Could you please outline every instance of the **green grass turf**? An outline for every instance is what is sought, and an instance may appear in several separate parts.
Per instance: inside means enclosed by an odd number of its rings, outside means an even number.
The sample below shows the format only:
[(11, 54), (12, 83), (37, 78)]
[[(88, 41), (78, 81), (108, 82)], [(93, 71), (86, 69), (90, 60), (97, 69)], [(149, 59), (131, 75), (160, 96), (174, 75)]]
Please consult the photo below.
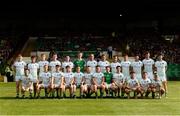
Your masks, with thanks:
[(0, 115), (34, 115), (32, 114), (41, 115), (52, 115), (50, 114), (59, 115), (132, 115), (136, 114), (141, 115), (180, 115), (180, 81), (173, 81), (168, 83), (169, 91), (168, 98), (163, 97), (162, 99), (16, 99), (13, 97), (17, 94), (15, 94), (15, 83), (0, 83)]

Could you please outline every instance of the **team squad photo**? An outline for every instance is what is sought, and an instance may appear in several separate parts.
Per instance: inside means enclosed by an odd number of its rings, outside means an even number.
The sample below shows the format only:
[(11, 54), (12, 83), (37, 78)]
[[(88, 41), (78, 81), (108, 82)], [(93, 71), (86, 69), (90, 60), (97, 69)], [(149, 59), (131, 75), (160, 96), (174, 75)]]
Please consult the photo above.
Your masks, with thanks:
[[(116, 55), (113, 56), (113, 61), (111, 62), (107, 61), (105, 53), (101, 55), (101, 59), (97, 62), (94, 57), (94, 54), (89, 54), (87, 61), (83, 59), (83, 52), (79, 52), (77, 55), (77, 59), (71, 62), (70, 56), (66, 56), (62, 62), (59, 61), (56, 53), (52, 53), (52, 57), (48, 62), (46, 55), (43, 53), (38, 61), (36, 56), (31, 56), (31, 63), (24, 62), (21, 54), (18, 55), (17, 59), (12, 66), (15, 72), (16, 90), (16, 98), (25, 98), (25, 92), (27, 92), (28, 97), (32, 99), (38, 99), (42, 97), (49, 98), (56, 98), (60, 99), (69, 97), (70, 98), (89, 98), (93, 97), (98, 98), (132, 98), (148, 98), (151, 93), (151, 98), (161, 98), (163, 95), (168, 98), (167, 81), (166, 77), (167, 63), (163, 59), (163, 55), (160, 53), (156, 61), (150, 58), (150, 53), (145, 51), (145, 58), (141, 61), (137, 53), (134, 57), (134, 61), (130, 62), (128, 59), (128, 55), (126, 54), (123, 56), (124, 60), (120, 61), (118, 56)], [(68, 92), (69, 96), (66, 96)], [(44, 91), (41, 90), (44, 89)]]
[(5, 0), (1, 2), (0, 13), (0, 115), (104, 115), (129, 115), (127, 116), (136, 115), (157, 115), (168, 116), (175, 115), (180, 116), (180, 11), (180, 0), (147, 0), (139, 1), (137, 0), (113, 1), (96, 1), (86, 1), (80, 2), (71, 0), (66, 3), (62, 1), (44, 0), (43, 2), (35, 1), (21, 1), (13, 0), (4, 4)]

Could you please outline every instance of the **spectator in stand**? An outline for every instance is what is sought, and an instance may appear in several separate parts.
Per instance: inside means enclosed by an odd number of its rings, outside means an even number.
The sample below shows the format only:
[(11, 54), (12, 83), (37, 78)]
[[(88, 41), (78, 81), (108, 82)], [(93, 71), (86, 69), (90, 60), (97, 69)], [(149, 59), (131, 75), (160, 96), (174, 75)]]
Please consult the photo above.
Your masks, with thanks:
[(109, 47), (108, 45), (107, 52), (109, 56), (109, 59), (112, 59), (113, 48), (111, 45)]

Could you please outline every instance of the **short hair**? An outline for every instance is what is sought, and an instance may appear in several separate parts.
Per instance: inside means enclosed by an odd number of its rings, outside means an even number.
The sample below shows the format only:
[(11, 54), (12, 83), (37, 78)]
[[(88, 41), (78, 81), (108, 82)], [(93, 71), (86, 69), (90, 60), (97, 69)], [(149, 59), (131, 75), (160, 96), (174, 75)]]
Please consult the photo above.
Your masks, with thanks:
[(42, 58), (42, 56), (46, 56), (43, 52), (41, 55)]
[(94, 55), (93, 53), (90, 53), (89, 56), (91, 55), (95, 56)]
[(110, 68), (110, 66), (106, 66), (106, 68)]
[(36, 56), (31, 56), (31, 60), (32, 59), (36, 58)]
[(58, 65), (57, 63), (56, 67), (60, 67), (59, 63)]
[(148, 73), (145, 71), (144, 70), (143, 74), (147, 73), (146, 74)]
[(132, 74), (136, 72), (132, 71), (129, 73)]
[(97, 65), (96, 68), (100, 67), (101, 66)]
[(18, 57), (22, 57), (22, 54), (18, 54)]
[(106, 56), (105, 54), (102, 54), (101, 57)]
[(83, 55), (83, 52), (81, 51), (79, 51), (78, 54), (82, 53)]
[(146, 51), (145, 54), (150, 54), (150, 52), (148, 51)]
[(68, 65), (67, 64), (66, 69), (71, 67)]
[(24, 71), (28, 70), (29, 71), (28, 67), (24, 67)]
[(120, 67), (121, 69), (121, 66), (118, 66), (115, 68), (118, 69)]
[(79, 67), (82, 68), (78, 65), (77, 64), (76, 69)]
[(126, 56), (128, 56), (128, 54), (123, 55)]
[(164, 56), (164, 54), (163, 53), (159, 53), (159, 56)]
[(118, 55), (114, 55), (113, 57), (118, 57)]
[(55, 52), (51, 55), (57, 55), (57, 53)]

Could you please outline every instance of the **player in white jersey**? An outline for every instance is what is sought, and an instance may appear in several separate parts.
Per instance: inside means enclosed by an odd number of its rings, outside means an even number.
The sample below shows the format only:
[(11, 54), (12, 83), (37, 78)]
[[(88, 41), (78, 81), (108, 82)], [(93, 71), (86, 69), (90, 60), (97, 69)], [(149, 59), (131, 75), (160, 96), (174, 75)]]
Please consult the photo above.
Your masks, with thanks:
[(44, 65), (44, 70), (40, 75), (40, 76), (42, 79), (42, 83), (40, 84), (38, 84), (37, 91), (38, 95), (37, 98), (41, 97), (40, 96), (40, 92), (42, 88), (43, 89), (45, 90), (45, 97), (48, 97), (48, 94), (51, 92), (53, 83), (52, 82), (52, 76), (50, 72), (48, 70), (48, 65)]
[(74, 66), (73, 62), (70, 61), (70, 56), (66, 56), (65, 59), (65, 60), (66, 61), (62, 62), (62, 66), (63, 72), (66, 72), (66, 66), (70, 66), (73, 70)]
[(96, 71), (97, 62), (98, 61), (94, 60), (94, 54), (90, 54), (89, 56), (89, 60), (87, 62), (87, 66), (90, 66), (91, 68), (91, 73), (95, 73)]
[[(161, 98), (161, 97), (164, 93), (165, 91), (163, 87), (162, 86), (162, 82), (158, 76), (157, 72), (154, 76), (154, 80), (153, 78), (151, 85), (152, 96), (153, 100), (155, 97), (157, 97)], [(155, 96), (155, 93), (158, 93), (157, 96)]]
[(148, 76), (148, 78), (152, 80), (154, 76), (153, 75), (154, 61), (154, 60), (150, 58), (150, 54), (151, 53), (147, 52), (145, 54), (145, 59), (142, 61), (144, 66), (143, 65), (144, 69), (144, 72), (147, 72)]
[(159, 61), (157, 61), (156, 60), (155, 65), (157, 72), (157, 74), (161, 80), (163, 84), (163, 86), (165, 90), (165, 95), (167, 98), (167, 91), (168, 93), (167, 88), (167, 83), (166, 74), (167, 66), (167, 62), (163, 60), (163, 55), (161, 55), (163, 54), (159, 55)]
[(144, 92), (145, 93), (145, 97), (149, 97), (148, 96), (151, 91), (151, 88), (150, 87), (151, 81), (148, 77), (147, 72), (143, 72), (143, 76), (141, 80), (139, 81), (140, 83), (140, 92), (142, 99), (143, 97)]
[(128, 80), (127, 85), (125, 89), (125, 93), (127, 94), (128, 98), (130, 98), (130, 93), (131, 91), (134, 92), (134, 98), (137, 98), (137, 93), (139, 93), (140, 89), (140, 87), (138, 81), (135, 76), (135, 72), (133, 70), (131, 73), (131, 78)]
[(17, 62), (16, 60), (14, 64), (13, 65), (13, 66), (15, 70), (15, 74), (16, 88), (16, 98), (20, 97), (19, 96), (19, 92), (20, 82), (21, 81), (23, 76), (24, 76), (24, 69), (26, 65), (27, 64), (23, 61), (22, 60), (23, 58), (21, 54), (19, 54), (17, 58)]
[(31, 58), (31, 63), (28, 64), (28, 68), (30, 72), (30, 73), (32, 76), (33, 85), (34, 91), (34, 97), (36, 97), (37, 86), (38, 82), (38, 75), (39, 65), (40, 64), (36, 63), (36, 58), (37, 57), (33, 56)]
[(131, 63), (128, 59), (128, 55), (126, 54), (124, 57), (124, 61), (121, 62), (122, 72), (124, 76), (126, 79), (126, 81), (130, 79), (130, 75), (128, 74), (130, 74), (129, 70), (130, 72), (130, 67)]
[[(41, 54), (41, 60), (38, 62), (39, 66), (39, 70), (40, 68), (39, 73), (40, 76), (40, 72), (41, 74), (44, 70), (44, 65), (49, 65), (49, 63), (46, 59), (46, 55), (45, 54)], [(39, 78), (39, 82), (42, 82), (42, 80), (43, 79)]]
[(89, 96), (93, 93), (93, 89), (91, 88), (94, 88), (90, 85), (92, 85), (92, 81), (93, 73), (91, 73), (91, 67), (89, 66), (86, 67), (86, 72), (84, 73), (83, 84), (83, 93), (85, 93), (87, 97), (91, 97)]
[(62, 90), (63, 92), (63, 97), (66, 97), (66, 93), (65, 93), (67, 88), (68, 89), (69, 89), (71, 99), (73, 96), (75, 98), (76, 97), (74, 91), (76, 88), (74, 77), (74, 73), (72, 72), (72, 68), (70, 66), (66, 66), (66, 73), (64, 73), (64, 86)]
[(135, 61), (132, 62), (131, 65), (133, 71), (135, 72), (136, 76), (136, 77), (138, 80), (139, 82), (142, 78), (142, 74), (141, 73), (143, 64), (139, 59), (139, 55), (136, 55), (135, 57)]
[(105, 84), (104, 80), (105, 82), (104, 75), (101, 71), (101, 70), (100, 66), (96, 66), (96, 71), (93, 75), (93, 88), (94, 90), (93, 91), (95, 92), (96, 96), (97, 99), (97, 89), (100, 89), (100, 96), (102, 99), (105, 89)]
[(118, 56), (116, 54), (113, 58), (113, 62), (109, 65), (111, 66), (111, 71), (113, 74), (116, 73), (116, 68), (117, 66), (121, 66), (121, 65), (118, 61)]
[[(80, 66), (77, 66), (76, 68), (76, 72), (74, 74), (75, 82), (76, 88), (80, 88), (80, 98), (84, 97), (83, 96), (83, 91), (84, 87), (83, 84), (83, 80), (84, 74), (79, 70), (81, 70)], [(76, 91), (77, 90), (74, 90), (74, 94)]]
[(110, 66), (109, 60), (108, 62), (106, 59), (106, 55), (104, 53), (101, 57), (101, 61), (98, 62), (99, 67), (100, 66), (102, 74), (103, 73), (106, 71), (106, 66)]
[(56, 71), (56, 70), (55, 66), (56, 68), (56, 65), (60, 65), (61, 67), (61, 62), (57, 60), (57, 54), (55, 54), (57, 53), (53, 54), (52, 58), (52, 62), (51, 60), (49, 64), (51, 72), (52, 73)]
[(29, 70), (27, 69), (25, 69), (25, 74), (22, 79), (22, 85), (21, 90), (22, 98), (26, 97), (25, 96), (25, 92), (28, 91), (29, 91), (29, 97), (32, 98), (33, 86), (32, 77), (30, 73), (29, 75)]
[(59, 98), (60, 98), (62, 93), (62, 89), (64, 77), (63, 78), (64, 74), (60, 71), (60, 65), (56, 65), (56, 72), (53, 72), (52, 74), (52, 78), (53, 88), (52, 97), (54, 97), (54, 93), (56, 89), (56, 95), (57, 93), (56, 97)]
[(117, 92), (118, 93), (118, 97), (123, 96), (124, 95), (125, 83), (125, 78), (121, 71), (121, 67), (119, 66), (117, 66), (116, 69), (116, 73), (113, 74), (113, 76), (112, 83), (110, 89), (113, 91), (111, 92), (115, 92), (115, 97)]

